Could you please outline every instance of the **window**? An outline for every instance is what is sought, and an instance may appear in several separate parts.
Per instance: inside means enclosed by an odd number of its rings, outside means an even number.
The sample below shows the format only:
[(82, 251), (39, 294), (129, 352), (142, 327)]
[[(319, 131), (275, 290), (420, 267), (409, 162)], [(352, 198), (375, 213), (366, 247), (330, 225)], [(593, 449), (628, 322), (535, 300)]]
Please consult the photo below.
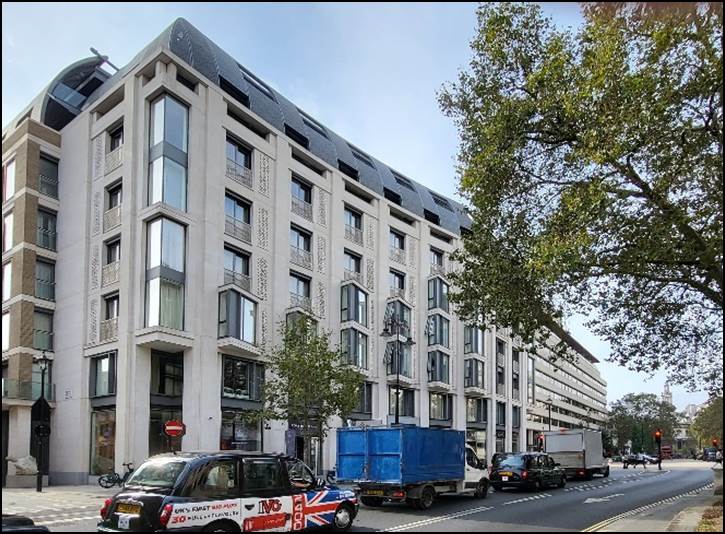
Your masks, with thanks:
[(302, 110), (297, 108), (300, 114), (305, 125), (309, 128), (315, 131), (319, 134), (326, 138), (328, 137), (323, 126), (313, 118)]
[(100, 475), (105, 474), (114, 469), (115, 451), (115, 409), (108, 410), (93, 410), (91, 413), (91, 461), (90, 472), (94, 475)]
[(513, 405), (512, 410), (512, 427), (517, 428), (521, 426), (521, 408)]
[(428, 378), (429, 382), (442, 382), (447, 384), (450, 383), (449, 370), (449, 355), (446, 354), (440, 351), (433, 351), (428, 354)]
[(242, 253), (230, 248), (225, 247), (224, 252), (224, 268), (225, 274), (224, 279), (224, 283), (236, 283), (248, 290), (250, 290), (249, 276), (250, 270), (249, 271), (250, 258), (248, 254)]
[(9, 299), (11, 295), (12, 273), (12, 264), (10, 261), (2, 265), (2, 300), (3, 302)]
[(3, 252), (10, 250), (13, 246), (13, 213), (9, 213), (3, 217)]
[(405, 290), (405, 274), (392, 270), (390, 270), (389, 274), (390, 288), (391, 290), (400, 292)]
[(2, 185), (3, 197), (3, 202), (8, 200), (14, 195), (15, 189), (15, 159), (11, 160), (3, 166), (3, 181)]
[(344, 213), (344, 220), (346, 227), (355, 228), (353, 229), (362, 230), (362, 215), (359, 213), (345, 206)]
[(520, 352), (516, 350), (512, 350), (512, 396), (517, 399), (519, 399), (520, 393)]
[(409, 378), (413, 378), (412, 351), (410, 346), (399, 341), (393, 341), (386, 344), (385, 362), (388, 375), (397, 375), (399, 370), (399, 374)]
[(36, 308), (34, 312), (34, 330), (33, 347), (39, 350), (53, 350), (53, 316), (52, 312), (38, 309)]
[(147, 326), (160, 326), (179, 330), (183, 329), (184, 285), (160, 278), (156, 278), (151, 280), (147, 281)]
[(124, 133), (123, 126), (121, 126), (109, 132), (109, 153), (119, 148), (123, 145), (124, 137)]
[(225, 212), (226, 216), (231, 217), (239, 221), (249, 224), (251, 223), (251, 205), (248, 203), (228, 194), (225, 197)]
[(389, 243), (391, 248), (399, 250), (405, 250), (405, 235), (395, 231), (391, 230), (389, 236)]
[(430, 248), (430, 257), (431, 265), (439, 267), (442, 267), (444, 263), (444, 253), (434, 248)]
[(219, 337), (233, 337), (251, 344), (256, 344), (256, 302), (249, 299), (234, 290), (227, 290), (219, 294)]
[(312, 189), (309, 185), (296, 178), (293, 177), (291, 181), (291, 191), (292, 197), (307, 203), (311, 203)]
[(431, 393), (430, 396), (430, 418), (436, 420), (452, 420), (452, 414), (453, 396), (445, 394)]
[(393, 171), (393, 175), (397, 183), (403, 187), (410, 190), (415, 192), (415, 188), (410, 180), (394, 172)]
[(37, 224), (37, 243), (40, 247), (55, 251), (57, 243), (56, 240), (57, 236), (56, 231), (56, 214), (48, 211), (39, 209), (38, 211)]
[(496, 425), (501, 426), (505, 426), (506, 422), (506, 404), (501, 402), (496, 402)]
[(120, 206), (122, 202), (122, 185), (120, 183), (108, 188), (107, 193), (108, 205), (108, 209), (111, 209)]
[(356, 148), (348, 144), (354, 157), (366, 165), (374, 169), (375, 167), (370, 157), (359, 149)]
[(464, 363), (464, 387), (472, 387), (483, 388), (485, 387), (484, 376), (484, 364), (481, 360), (472, 359), (466, 359)]
[(164, 95), (151, 104), (151, 122), (150, 145), (152, 147), (164, 141), (185, 153), (187, 152), (188, 121), (188, 108), (172, 97), (168, 95)]
[(152, 269), (156, 267), (165, 267), (181, 273), (185, 272), (185, 230), (183, 226), (169, 219), (163, 218), (158, 218), (148, 224), (148, 244), (147, 269)]
[(270, 492), (271, 495), (283, 495), (282, 489), (289, 491), (289, 483), (282, 470), (282, 465), (279, 459), (275, 458), (244, 458), (242, 462), (243, 468), (243, 495), (251, 495), (258, 496), (262, 492)]
[(527, 389), (527, 401), (530, 405), (535, 403), (535, 359), (532, 357), (528, 357)]
[(35, 296), (39, 298), (52, 301), (55, 300), (55, 286), (54, 271), (55, 267), (54, 263), (36, 259), (36, 275)]
[(222, 412), (222, 421), (220, 435), (220, 450), (227, 450), (262, 451), (262, 429), (261, 422), (249, 422), (244, 419), (245, 410), (234, 410), (224, 409)]
[(158, 218), (148, 224), (148, 229), (146, 311), (146, 326), (162, 326), (179, 330), (183, 329), (184, 306), (185, 256), (185, 230), (183, 226), (167, 218)]
[(119, 314), (119, 294), (115, 294), (104, 298), (105, 308), (105, 319), (107, 320), (117, 318)]
[(115, 394), (115, 373), (116, 357), (115, 353), (108, 353), (101, 356), (91, 358), (91, 378), (90, 397), (96, 397), (106, 396)]
[(176, 397), (181, 397), (183, 393), (183, 354), (172, 354), (152, 353), (151, 370), (151, 394)]
[(358, 413), (368, 414), (372, 414), (372, 383), (366, 382), (360, 386), (358, 392), (359, 394), (358, 403), (353, 412)]
[(106, 265), (114, 263), (120, 261), (120, 254), (121, 246), (120, 239), (116, 239), (106, 244)]
[(449, 348), (449, 320), (440, 315), (436, 314), (429, 317), (427, 326), (428, 340), (428, 346), (438, 344)]
[(483, 331), (479, 328), (475, 326), (465, 326), (464, 331), (464, 354), (472, 353), (483, 354)]
[(466, 398), (466, 417), (467, 423), (485, 423), (487, 420), (487, 400), (480, 398)]
[(226, 155), (227, 159), (239, 166), (249, 169), (251, 169), (252, 155), (252, 151), (248, 148), (240, 143), (237, 142), (229, 137), (226, 138)]
[(414, 391), (412, 390), (400, 388), (399, 394), (395, 387), (389, 387), (389, 415), (395, 415), (396, 398), (398, 402), (399, 417), (415, 417)]
[(355, 329), (349, 328), (341, 331), (341, 351), (346, 362), (362, 369), (368, 369), (368, 336)]
[(310, 252), (311, 248), (311, 235), (293, 226), (290, 229), (290, 243), (291, 247), (307, 252)]
[(248, 343), (253, 344), (256, 342), (256, 304), (255, 302), (240, 295), (240, 334), (239, 339)]
[(291, 271), (289, 281), (289, 290), (291, 294), (306, 298), (310, 298), (310, 280), (307, 278), (297, 274)]
[(160, 157), (151, 162), (149, 173), (150, 178), (149, 189), (149, 205), (161, 202), (186, 212), (187, 202), (186, 195), (187, 171), (185, 167), (168, 157)]
[(45, 156), (41, 154), (39, 161), (39, 191), (43, 194), (58, 199), (58, 161), (49, 157)]
[(261, 401), (262, 389), (264, 381), (264, 366), (261, 364), (225, 355), (223, 358), (223, 383), (222, 396), (228, 398), (232, 398), (255, 401)]
[(357, 273), (359, 274), (361, 271), (361, 257), (346, 250), (345, 249), (344, 256), (344, 267), (346, 272)]
[(203, 468), (201, 476), (191, 488), (188, 493), (189, 497), (207, 499), (229, 499), (238, 498), (239, 492), (237, 474), (237, 460), (212, 461)]
[(449, 308), (448, 296), (449, 286), (441, 279), (436, 277), (432, 279), (428, 280), (428, 309), (438, 308), (448, 312)]
[(404, 325), (400, 332), (402, 336), (408, 337), (410, 336), (411, 314), (410, 308), (398, 300), (394, 300), (386, 305), (385, 320), (396, 315)]
[(341, 289), (341, 322), (350, 321), (354, 321), (364, 326), (367, 326), (367, 294), (354, 284), (346, 284)]
[(2, 312), (2, 351), (5, 351), (9, 349), (10, 341), (10, 312)]

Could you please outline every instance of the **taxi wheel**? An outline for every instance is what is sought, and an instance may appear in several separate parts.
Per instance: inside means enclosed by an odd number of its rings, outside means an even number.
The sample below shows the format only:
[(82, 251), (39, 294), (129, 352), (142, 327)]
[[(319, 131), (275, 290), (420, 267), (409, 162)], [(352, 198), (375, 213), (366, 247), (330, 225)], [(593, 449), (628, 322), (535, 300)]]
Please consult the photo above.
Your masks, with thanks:
[(335, 531), (346, 531), (350, 529), (352, 525), (353, 521), (353, 512), (350, 505), (343, 503), (337, 509), (334, 516), (333, 523), (333, 527)]
[(201, 530), (204, 532), (240, 532), (238, 525), (230, 521), (217, 521), (206, 526)]
[(487, 480), (481, 480), (477, 485), (474, 494), (475, 497), (481, 499), (486, 499), (488, 492), (488, 487), (489, 485)]

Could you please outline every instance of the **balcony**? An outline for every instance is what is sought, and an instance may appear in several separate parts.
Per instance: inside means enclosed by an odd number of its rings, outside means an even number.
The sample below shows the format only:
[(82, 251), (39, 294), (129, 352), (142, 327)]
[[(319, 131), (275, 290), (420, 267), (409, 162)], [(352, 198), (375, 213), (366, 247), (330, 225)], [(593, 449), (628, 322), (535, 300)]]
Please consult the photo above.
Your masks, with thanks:
[(496, 386), (496, 394), (500, 396), (505, 396), (506, 390), (505, 384), (501, 384), (497, 383)]
[[(2, 378), (2, 396), (3, 400), (8, 399), (34, 401), (40, 398), (41, 386), (41, 382), (29, 381), (23, 381), (12, 379), (8, 379)], [(45, 398), (52, 403), (55, 399), (55, 385), (46, 380), (45, 389)]]
[(362, 278), (362, 274), (360, 272), (347, 269), (345, 269), (344, 274), (344, 281), (353, 280), (361, 284), (363, 284)]
[(41, 350), (53, 351), (53, 331), (34, 330), (33, 335), (33, 348)]
[(396, 298), (405, 299), (405, 289), (403, 288), (399, 288), (391, 287), (390, 290), (390, 298)]
[(250, 224), (238, 219), (237, 219), (230, 215), (226, 215), (225, 224), (225, 233), (234, 237), (248, 244), (252, 244), (252, 228)]
[(121, 223), (121, 206), (120, 204), (111, 208), (110, 208), (104, 213), (103, 218), (103, 231), (106, 232), (120, 225)]
[(362, 246), (363, 244), (363, 233), (362, 229), (346, 224), (345, 227), (345, 239)]
[(56, 199), (58, 199), (58, 179), (50, 177), (43, 174), (39, 174), (39, 189), (41, 193)]
[(446, 274), (446, 270), (444, 265), (440, 264), (431, 264), (430, 267), (430, 274), (432, 275), (436, 275), (445, 276)]
[(297, 265), (312, 270), (312, 255), (310, 251), (294, 246), (290, 246), (290, 261)]
[(47, 280), (36, 279), (35, 290), (35, 296), (38, 298), (51, 301), (55, 301), (55, 283)]
[(303, 309), (309, 312), (312, 312), (312, 303), (310, 297), (290, 292), (290, 306), (294, 308), (294, 307), (298, 307)]
[(244, 274), (239, 272), (228, 269), (224, 269), (224, 284), (233, 284), (247, 291), (251, 292), (251, 278), (248, 274)]
[(291, 211), (296, 214), (310, 221), (313, 221), (312, 208), (312, 204), (307, 202), (306, 201), (292, 195), (291, 200)]
[(100, 326), (100, 334), (99, 338), (101, 342), (103, 342), (118, 339), (118, 317), (113, 318), (101, 321)]
[(105, 161), (105, 175), (111, 172), (117, 168), (122, 164), (122, 151), (123, 145), (106, 154)]
[(102, 267), (102, 286), (110, 285), (119, 281), (120, 277), (120, 260), (115, 262), (109, 263)]
[(250, 189), (253, 189), (253, 177), (251, 169), (241, 165), (230, 159), (227, 159), (226, 164), (226, 176), (238, 183)]
[(389, 258), (394, 261), (399, 263), (405, 265), (406, 259), (405, 249), (394, 247), (390, 247), (389, 252)]
[(48, 230), (41, 228), (37, 228), (37, 245), (40, 247), (55, 251), (57, 246), (57, 232), (53, 230)]

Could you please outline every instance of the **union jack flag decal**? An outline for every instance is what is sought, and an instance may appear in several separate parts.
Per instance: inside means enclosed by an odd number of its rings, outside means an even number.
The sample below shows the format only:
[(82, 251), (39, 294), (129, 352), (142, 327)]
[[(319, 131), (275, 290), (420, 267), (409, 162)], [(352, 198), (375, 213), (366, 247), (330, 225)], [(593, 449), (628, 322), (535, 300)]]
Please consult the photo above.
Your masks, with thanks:
[(332, 524), (334, 518), (334, 514), (337, 508), (342, 501), (341, 496), (339, 491), (325, 489), (320, 491), (312, 491), (302, 494), (293, 496), (293, 521), (292, 530), (299, 530), (306, 528), (325, 526)]

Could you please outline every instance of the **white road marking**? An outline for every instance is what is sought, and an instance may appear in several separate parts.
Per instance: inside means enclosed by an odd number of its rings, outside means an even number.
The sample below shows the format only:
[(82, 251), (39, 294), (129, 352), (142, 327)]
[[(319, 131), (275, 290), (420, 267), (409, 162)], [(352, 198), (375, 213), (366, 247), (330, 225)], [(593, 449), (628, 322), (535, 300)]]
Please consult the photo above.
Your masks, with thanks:
[(95, 519), (100, 521), (100, 515), (96, 514), (92, 516), (76, 517), (61, 519), (50, 521), (39, 521), (34, 523), (37, 525), (45, 525), (45, 526), (58, 524), (63, 523), (69, 523), (83, 521), (91, 520)]
[(504, 502), (503, 504), (504, 506), (509, 505), (532, 501), (549, 497), (552, 497), (552, 495), (547, 493), (543, 493), (545, 494), (540, 494), (532, 496), (511, 501)]
[(611, 499), (619, 496), (623, 496), (625, 494), (618, 493), (598, 498), (590, 498), (586, 499), (583, 503), (586, 504), (597, 503), (606, 502), (610, 502)]
[(431, 518), (392, 527), (383, 530), (383, 532), (398, 532), (426, 526), (444, 521), (482, 512), (492, 509), (494, 507), (487, 507), (484, 506), (475, 508)]

